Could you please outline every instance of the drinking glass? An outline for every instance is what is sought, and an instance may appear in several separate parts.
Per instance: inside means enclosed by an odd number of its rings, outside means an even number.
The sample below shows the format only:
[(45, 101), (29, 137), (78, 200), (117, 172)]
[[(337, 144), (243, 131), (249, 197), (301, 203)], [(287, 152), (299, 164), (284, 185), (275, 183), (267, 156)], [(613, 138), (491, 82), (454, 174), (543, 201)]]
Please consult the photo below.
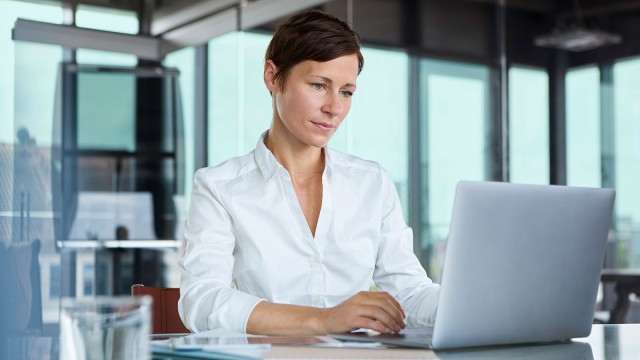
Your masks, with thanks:
[(152, 298), (148, 296), (135, 297), (127, 296), (119, 297), (98, 297), (77, 299), (69, 298), (62, 299), (60, 323), (60, 359), (71, 360), (143, 360), (150, 359), (150, 316)]

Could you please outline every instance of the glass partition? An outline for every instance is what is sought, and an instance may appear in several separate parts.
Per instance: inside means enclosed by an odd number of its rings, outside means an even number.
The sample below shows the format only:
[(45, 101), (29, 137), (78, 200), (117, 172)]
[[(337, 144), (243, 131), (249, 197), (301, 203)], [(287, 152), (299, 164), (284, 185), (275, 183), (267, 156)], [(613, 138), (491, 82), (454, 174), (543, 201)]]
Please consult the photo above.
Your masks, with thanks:
[[(159, 286), (165, 286), (167, 270), (174, 268), (175, 257), (167, 258), (163, 252), (162, 240), (173, 239), (179, 228), (182, 211), (175, 206), (175, 196), (182, 195), (184, 170), (182, 141), (183, 137), (180, 94), (177, 81), (179, 73), (176, 69), (156, 67), (124, 67), (62, 64), (59, 88), (63, 99), (58, 110), (61, 119), (54, 123), (54, 129), (58, 129), (60, 146), (52, 160), (60, 165), (53, 171), (54, 181), (60, 183), (61, 191), (53, 194), (53, 202), (60, 216), (56, 226), (58, 245), (66, 250), (62, 267), (70, 273), (63, 273), (63, 281), (70, 281), (62, 286), (64, 296), (86, 296), (86, 288), (91, 288), (94, 295), (130, 293), (130, 286), (136, 283)], [(101, 245), (93, 257), (94, 285), (89, 287), (77, 271), (87, 272), (87, 266), (76, 265), (83, 257), (79, 240), (87, 241), (86, 246), (93, 249), (98, 241), (142, 241), (128, 250), (114, 249)]]
[[(133, 283), (163, 286), (170, 278), (172, 286), (176, 286), (176, 244), (163, 244), (154, 239), (172, 239), (177, 232), (179, 214), (174, 209), (174, 196), (182, 195), (183, 151), (176, 139), (182, 138), (181, 107), (176, 70), (77, 65), (61, 63), (62, 49), (56, 46), (15, 42), (15, 108), (12, 128), (16, 129), (14, 143), (2, 143), (4, 168), (11, 169), (2, 180), (8, 190), (2, 192), (2, 216), (0, 226), (3, 238), (1, 251), (2, 277), (15, 272), (22, 274), (24, 282), (12, 284), (29, 287), (29, 297), (20, 301), (21, 305), (34, 309), (3, 314), (8, 321), (21, 327), (11, 330), (57, 332), (59, 299), (66, 296), (82, 297), (103, 294), (126, 294)], [(151, 88), (159, 100), (151, 109), (140, 104), (141, 91)], [(130, 246), (135, 250), (112, 249), (104, 241), (130, 241), (143, 240), (148, 242)], [(73, 240), (89, 241), (85, 249)], [(2, 278), (3, 287), (12, 281)], [(6, 290), (17, 296), (21, 291)]]
[[(60, 133), (53, 128), (57, 94), (56, 80), (63, 51), (59, 47), (32, 43), (15, 43), (14, 92), (14, 116), (13, 123), (15, 142), (5, 145), (7, 150), (13, 149), (13, 165), (10, 174), (14, 176), (6, 192), (1, 196), (10, 195), (9, 210), (13, 216), (7, 220), (10, 220), (11, 233), (3, 240), (3, 246), (7, 246), (7, 254), (11, 254), (13, 249), (16, 249), (24, 244), (34, 244), (29, 248), (38, 261), (33, 263), (35, 270), (26, 271), (24, 268), (17, 273), (22, 273), (25, 281), (22, 285), (32, 290), (31, 296), (18, 302), (19, 306), (36, 306), (43, 310), (30, 314), (37, 317), (39, 313), (41, 318), (30, 320), (30, 324), (39, 323), (40, 331), (44, 324), (57, 324), (62, 272), (60, 256), (55, 246), (55, 222), (62, 218), (52, 199), (62, 190), (53, 174), (61, 163), (54, 161), (55, 154), (61, 144), (55, 135)], [(3, 288), (3, 292), (13, 297), (20, 293), (18, 290)], [(13, 250), (15, 257), (28, 257), (24, 252)], [(21, 313), (18, 309), (11, 312), (13, 316), (20, 316)], [(8, 260), (0, 261), (5, 266), (10, 266)], [(18, 269), (7, 269), (10, 274)], [(10, 317), (2, 321), (11, 322)]]

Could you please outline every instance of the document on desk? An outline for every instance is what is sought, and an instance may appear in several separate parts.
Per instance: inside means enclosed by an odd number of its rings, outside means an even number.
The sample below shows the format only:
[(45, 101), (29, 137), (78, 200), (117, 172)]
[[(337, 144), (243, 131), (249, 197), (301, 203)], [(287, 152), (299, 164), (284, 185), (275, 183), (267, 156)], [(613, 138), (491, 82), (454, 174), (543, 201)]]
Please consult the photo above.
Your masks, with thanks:
[(231, 360), (262, 359), (271, 349), (271, 345), (283, 346), (330, 348), (355, 348), (382, 349), (387, 348), (379, 343), (345, 342), (333, 339), (327, 336), (261, 336), (251, 335), (219, 329), (202, 332), (179, 337), (174, 337), (152, 341), (152, 350), (155, 355), (179, 355), (180, 357), (211, 358)]

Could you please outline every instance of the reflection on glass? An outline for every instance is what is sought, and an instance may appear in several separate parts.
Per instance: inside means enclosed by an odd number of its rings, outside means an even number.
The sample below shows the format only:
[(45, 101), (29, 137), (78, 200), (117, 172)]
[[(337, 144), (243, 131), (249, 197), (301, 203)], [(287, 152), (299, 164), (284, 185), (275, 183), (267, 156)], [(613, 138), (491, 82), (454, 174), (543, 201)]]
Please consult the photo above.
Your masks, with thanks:
[(518, 183), (543, 184), (549, 184), (549, 103), (548, 76), (546, 71), (531, 68), (511, 67), (509, 71), (509, 143), (510, 181)]
[(421, 202), (423, 210), (422, 219), (422, 246), (430, 252), (430, 269), (426, 270), (438, 282), (444, 254), (444, 244), (447, 239), (456, 185), (461, 180), (482, 180), (486, 178), (489, 159), (488, 154), (489, 72), (486, 66), (431, 60), (422, 60), (420, 66), (420, 76), (421, 108), (420, 112), (421, 130), (421, 164), (423, 197)]

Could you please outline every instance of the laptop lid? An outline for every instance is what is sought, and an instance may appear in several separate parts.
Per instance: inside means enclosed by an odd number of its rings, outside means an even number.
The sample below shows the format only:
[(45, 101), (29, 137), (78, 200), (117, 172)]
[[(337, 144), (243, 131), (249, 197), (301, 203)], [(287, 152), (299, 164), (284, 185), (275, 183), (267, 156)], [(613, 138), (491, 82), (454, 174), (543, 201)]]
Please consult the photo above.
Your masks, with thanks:
[(442, 277), (440, 295), (432, 342), (435, 349), (553, 341), (587, 336), (590, 332), (615, 195), (614, 190), (560, 186), (527, 185), (492, 182), (459, 182), (457, 189)]
[(398, 346), (440, 349), (556, 341), (587, 336), (591, 330), (598, 287), (615, 195), (612, 189), (581, 188), (562, 186), (527, 185), (492, 182), (460, 182), (457, 188), (443, 272), (438, 309), (434, 329), (406, 329), (396, 335), (372, 335), (368, 332), (333, 334), (329, 335), (339, 340), (377, 342)]

